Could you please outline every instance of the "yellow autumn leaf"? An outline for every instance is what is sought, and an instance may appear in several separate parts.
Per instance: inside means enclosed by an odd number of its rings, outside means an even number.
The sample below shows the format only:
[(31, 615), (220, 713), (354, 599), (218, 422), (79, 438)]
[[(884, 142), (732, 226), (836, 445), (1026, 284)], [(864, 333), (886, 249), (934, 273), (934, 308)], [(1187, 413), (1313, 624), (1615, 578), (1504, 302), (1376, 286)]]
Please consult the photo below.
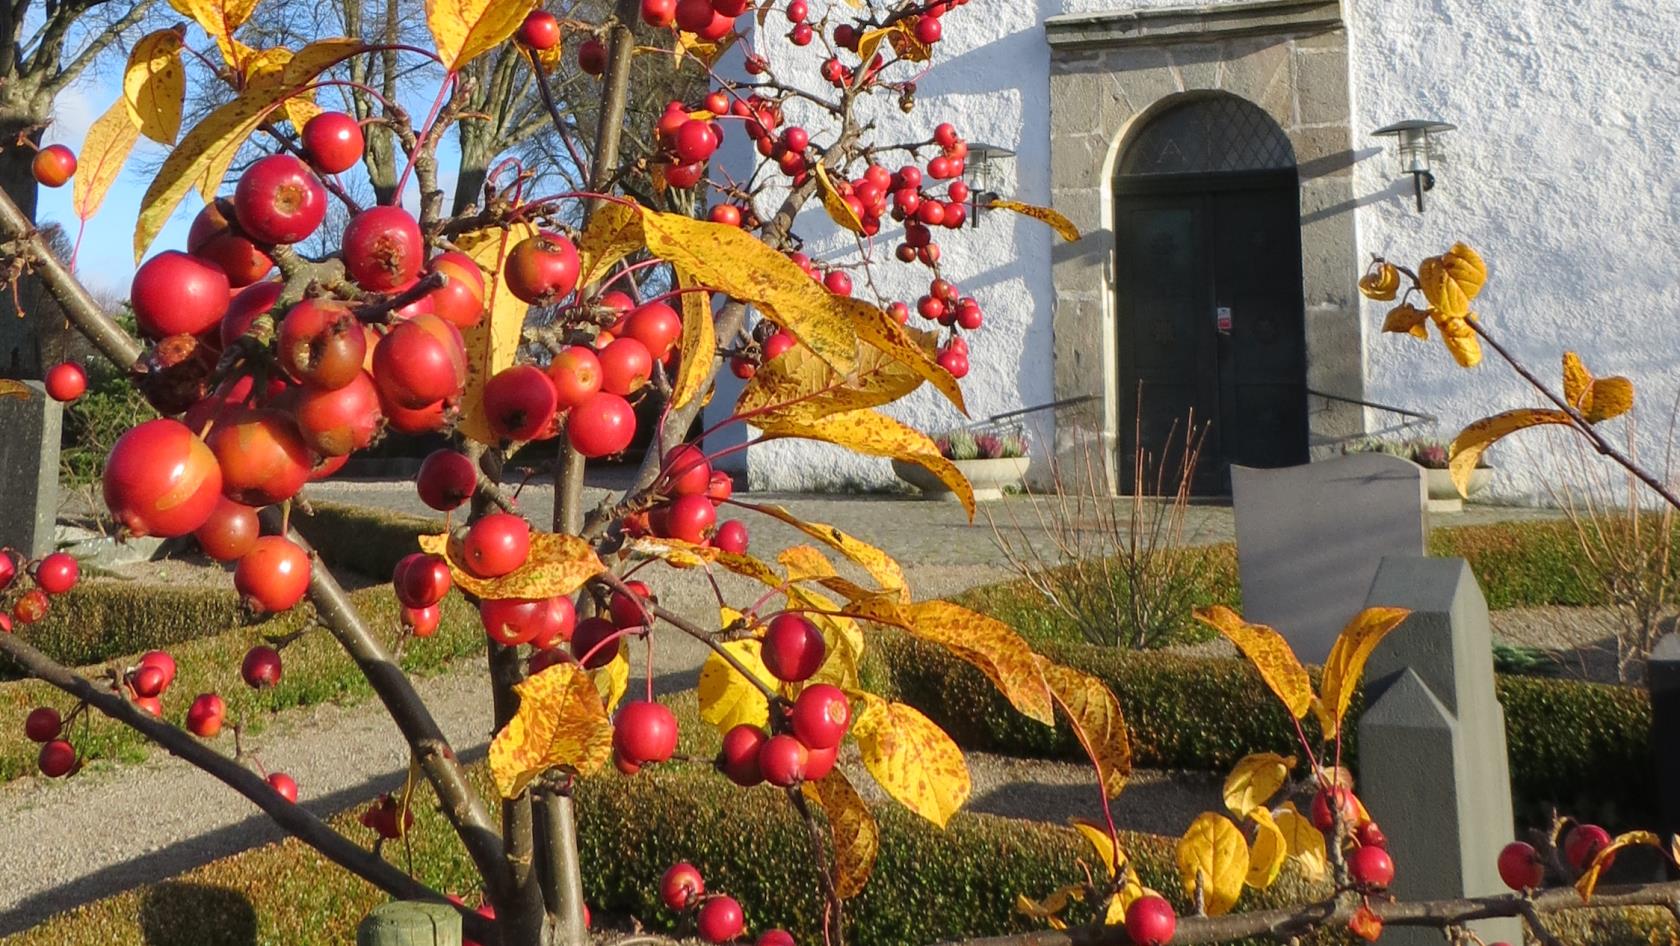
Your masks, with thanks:
[(467, 232), (456, 238), (456, 245), (479, 264), (485, 280), (486, 317), (462, 333), (467, 355), (467, 379), (463, 390), (458, 428), (464, 435), (485, 444), (495, 444), (498, 438), (490, 428), (482, 406), (483, 388), (490, 378), (514, 363), (529, 306), (505, 288), (502, 263), (517, 244), (538, 232), (532, 224), (520, 222), (508, 227), (495, 227)]
[(76, 214), (83, 221), (90, 219), (97, 211), (120, 173), (139, 136), (139, 129), (131, 120), (126, 103), (119, 100), (89, 127), (78, 157), (78, 173), (73, 177), (72, 204)]
[(1159, 895), (1154, 891), (1141, 885), (1134, 871), (1127, 875), (1125, 883), (1109, 899), (1104, 912), (1103, 926), (1119, 926), (1124, 924), (1126, 913), (1133, 901), (1147, 895)]
[(612, 755), (612, 726), (596, 686), (577, 664), (561, 663), (548, 668), (514, 686), (521, 703), (515, 715), (493, 739), (488, 752), (488, 766), (501, 798), (517, 797), (534, 777), (553, 767), (584, 776), (600, 768)]
[(213, 110), (184, 136), (169, 154), (142, 198), (134, 238), (135, 257), (138, 261), (189, 190), (215, 167), (226, 168), (229, 157), (276, 108), (289, 92), (310, 81), (323, 70), (339, 61), (361, 45), (347, 40), (327, 40), (306, 46), (286, 65), (282, 84), (264, 83), (243, 92), (232, 101)]
[(836, 574), (833, 565), (820, 550), (812, 546), (800, 544), (785, 548), (777, 555), (777, 561), (785, 568), (788, 582), (794, 583), (832, 577)]
[(975, 511), (972, 487), (957, 467), (942, 455), (931, 437), (873, 409), (840, 412), (819, 418), (808, 418), (776, 412), (755, 417), (751, 422), (761, 430), (763, 440), (792, 437), (833, 443), (865, 455), (896, 459), (920, 466), (932, 473), (957, 496), (972, 521)]
[(830, 219), (843, 228), (855, 234), (862, 234), (864, 230), (862, 221), (856, 212), (848, 205), (831, 180), (824, 165), (819, 161), (814, 164), (813, 168), (821, 201)]
[(856, 363), (857, 335), (845, 317), (846, 308), (835, 301), (844, 298), (831, 294), (784, 255), (741, 228), (642, 209), (642, 229), (650, 252), (682, 268), (701, 284), (756, 307), (838, 372), (849, 373)]
[(679, 409), (700, 394), (711, 376), (716, 350), (716, 339), (709, 293), (700, 289), (695, 280), (679, 267), (673, 267), (677, 286), (681, 290), (680, 301), (682, 320), (681, 346), (676, 378), (672, 381), (671, 406)]
[(1071, 902), (1081, 902), (1084, 898), (1084, 886), (1077, 884), (1069, 884), (1055, 890), (1041, 900), (1036, 901), (1023, 894), (1018, 894), (1015, 903), (1015, 911), (1037, 919), (1053, 920), (1069, 906)]
[(1594, 377), (1574, 352), (1565, 352), (1563, 356), (1563, 376), (1565, 400), (1580, 412), (1587, 423), (1596, 424), (1623, 414), (1632, 408), (1634, 393), (1632, 382), (1624, 377), (1616, 376), (1599, 379)]
[(1251, 810), (1247, 815), (1254, 822), (1256, 833), (1249, 849), (1249, 868), (1245, 880), (1246, 885), (1261, 890), (1268, 889), (1276, 880), (1288, 856), (1288, 845), (1282, 831), (1273, 819), (1269, 810), (1262, 806)]
[(873, 57), (882, 42), (886, 39), (888, 35), (898, 30), (900, 26), (896, 25), (866, 31), (859, 36), (857, 50), (860, 62), (868, 63)]
[(1129, 734), (1120, 705), (1114, 695), (1102, 681), (1092, 676), (1038, 657), (1039, 666), (1056, 702), (1069, 718), (1074, 732), (1096, 769), (1100, 783), (1109, 798), (1118, 796), (1125, 786), (1132, 769)]
[[(715, 652), (708, 655), (701, 668), (698, 685), (699, 717), (722, 733), (740, 724), (763, 726), (768, 722), (768, 702), (763, 692)], [(756, 638), (725, 642), (721, 646), (763, 684), (773, 689), (779, 683), (764, 665), (760, 656), (760, 645)]]
[(1486, 281), (1487, 275), (1487, 268), (1483, 259), (1473, 248), (1462, 242), (1456, 242), (1450, 250), (1440, 258), (1449, 275), (1469, 300), (1475, 299)]
[(1175, 858), (1185, 894), (1192, 897), (1200, 886), (1206, 913), (1210, 916), (1219, 916), (1231, 911), (1240, 896), (1249, 871), (1248, 845), (1240, 830), (1224, 815), (1205, 811), (1194, 820), (1178, 843)]
[(913, 707), (889, 701), (858, 690), (850, 695), (864, 704), (851, 729), (864, 765), (886, 793), (912, 811), (942, 828), (967, 799), (972, 783), (961, 752), (948, 735)]
[(940, 645), (982, 671), (1018, 711), (1046, 725), (1054, 725), (1054, 703), (1037, 655), (1012, 627), (998, 620), (947, 601), (937, 600), (904, 605), (877, 596), (850, 602), (846, 611), (853, 616), (901, 628), (918, 638)]
[(717, 61), (727, 50), (733, 46), (740, 34), (732, 32), (717, 41), (704, 40), (695, 34), (679, 30), (677, 41), (673, 48), (674, 64), (679, 66), (684, 56), (691, 56), (709, 68), (715, 65)]
[[(911, 62), (924, 62), (931, 59), (932, 53), (931, 47), (916, 36), (910, 18), (899, 19), (897, 30), (889, 34), (887, 38), (895, 53), (900, 59)], [(865, 60), (866, 66), (869, 61)]]
[(443, 557), (449, 566), (455, 586), (482, 599), (542, 599), (574, 592), (588, 580), (605, 571), (605, 566), (587, 541), (577, 536), (537, 531), (532, 531), (529, 550), (525, 563), (512, 572), (494, 579), (479, 578), (468, 571), (452, 556), (448, 534), (421, 535), (418, 540), (422, 551)]
[(1328, 864), (1325, 836), (1312, 824), (1309, 818), (1298, 811), (1293, 802), (1285, 802), (1283, 806), (1271, 811), (1271, 817), (1284, 839), (1289, 858), (1295, 861), (1306, 876), (1315, 880), (1323, 877)]
[(1382, 329), (1385, 333), (1407, 334), (1425, 341), (1428, 337), (1427, 324), (1431, 317), (1430, 310), (1421, 310), (1408, 303), (1404, 303), (1387, 312)]
[(180, 129), (185, 90), (185, 74), (180, 54), (183, 43), (183, 31), (177, 27), (151, 32), (142, 37), (131, 50), (125, 70), (123, 86), (123, 104), (135, 127), (149, 138), (163, 144), (172, 144)]
[(1400, 282), (1400, 275), (1397, 267), (1387, 262), (1382, 262), (1373, 266), (1359, 281), (1358, 288), (1362, 294), (1373, 301), (1391, 301), (1396, 297)]
[(620, 648), (614, 658), (605, 665), (588, 672), (602, 700), (606, 711), (609, 715), (614, 712), (627, 690), (630, 666), (628, 657), (624, 649)]
[(1359, 685), (1367, 659), (1384, 637), (1401, 624), (1410, 613), (1408, 609), (1389, 607), (1365, 608), (1349, 622), (1339, 634), (1324, 664), (1321, 681), (1320, 722), (1326, 737), (1339, 732), (1354, 691)]
[(1471, 302), (1480, 291), (1486, 274), (1479, 257), (1465, 245), (1458, 244), (1446, 254), (1424, 260), (1418, 270), (1419, 286), (1432, 307), (1447, 318), (1461, 318), (1469, 315)]
[(1449, 448), (1449, 471), (1454, 484), (1462, 495), (1468, 495), (1469, 480), (1487, 450), (1500, 439), (1514, 432), (1536, 426), (1552, 424), (1571, 425), (1571, 417), (1562, 410), (1528, 408), (1503, 412), (1474, 422), (1464, 428), (1455, 438)]
[(22, 382), (10, 379), (0, 379), (0, 398), (27, 400), (34, 396), (34, 390)]
[(1296, 759), (1269, 752), (1249, 754), (1238, 761), (1226, 778), (1223, 787), (1223, 799), (1228, 810), (1237, 818), (1245, 818), (1258, 809), (1262, 809), (1287, 781)]
[(850, 899), (862, 892), (871, 874), (879, 849), (879, 828), (871, 812), (839, 769), (833, 769), (820, 781), (803, 783), (802, 790), (804, 795), (822, 807), (828, 823), (834, 855), (836, 893), (843, 899)]
[(216, 42), (226, 63), (237, 71), (242, 70), (244, 65), (242, 54), (249, 49), (233, 39), (233, 33), (247, 21), (256, 8), (258, 0), (169, 0), (171, 6), (179, 13), (192, 17)]
[(1472, 368), (1479, 364), (1482, 358), (1480, 343), (1472, 324), (1476, 314), (1470, 313), (1454, 316), (1432, 307), (1427, 313), (1441, 334), (1443, 342), (1460, 367)]
[[(963, 414), (967, 414), (966, 403), (959, 384), (936, 360), (939, 341), (936, 333), (912, 329), (901, 325), (883, 310), (862, 300), (849, 297), (835, 297), (839, 307), (862, 342), (918, 375), (937, 389)], [(870, 364), (866, 357), (860, 357), (860, 364)]]
[(1072, 242), (1079, 240), (1081, 235), (1076, 226), (1064, 215), (1050, 208), (1004, 199), (993, 199), (986, 204), (989, 209), (999, 209), (1011, 211), (1040, 221), (1051, 227), (1065, 242)]
[(426, 21), (445, 70), (456, 73), (470, 61), (509, 40), (535, 5), (534, 0), (425, 0)]
[[(263, 50), (249, 58), (247, 88), (252, 88), (260, 84), (267, 84), (278, 88), (284, 86), (287, 69), (293, 57), (292, 52), (282, 46)], [(288, 120), (299, 133), (305, 124), (322, 111), (314, 102), (314, 89), (306, 87), (301, 87), (284, 99), (282, 105)]]
[(698, 545), (675, 539), (640, 537), (626, 544), (626, 549), (658, 558), (677, 568), (690, 568), (713, 564), (720, 565), (735, 573), (759, 582), (773, 589), (779, 589), (783, 583), (780, 573), (766, 563), (750, 555), (726, 552), (714, 547)]
[(748, 504), (747, 508), (776, 519), (829, 546), (865, 570), (884, 592), (907, 592), (907, 580), (900, 565), (882, 550), (829, 524), (805, 520), (794, 515), (783, 507), (771, 504)]
[(1194, 618), (1213, 627), (1233, 643), (1256, 668), (1268, 686), (1297, 720), (1307, 713), (1313, 697), (1310, 679), (1286, 641), (1273, 628), (1246, 622), (1234, 611), (1222, 604), (1194, 611)]
[(576, 242), (579, 259), (578, 286), (590, 286), (605, 278), (613, 266), (641, 247), (643, 243), (640, 212), (632, 206), (615, 201), (603, 203), (592, 210)]
[(1075, 817), (1069, 820), (1070, 825), (1083, 837), (1096, 853), (1098, 863), (1102, 865), (1110, 879), (1117, 876), (1121, 867), (1126, 861), (1125, 854), (1105, 827), (1087, 819)]
[(1584, 902), (1590, 902), (1601, 874), (1609, 865), (1619, 851), (1636, 846), (1649, 846), (1661, 851), (1664, 845), (1658, 835), (1649, 831), (1638, 830), (1624, 833), (1617, 836), (1607, 845), (1597, 853), (1591, 863), (1576, 882), (1576, 888)]

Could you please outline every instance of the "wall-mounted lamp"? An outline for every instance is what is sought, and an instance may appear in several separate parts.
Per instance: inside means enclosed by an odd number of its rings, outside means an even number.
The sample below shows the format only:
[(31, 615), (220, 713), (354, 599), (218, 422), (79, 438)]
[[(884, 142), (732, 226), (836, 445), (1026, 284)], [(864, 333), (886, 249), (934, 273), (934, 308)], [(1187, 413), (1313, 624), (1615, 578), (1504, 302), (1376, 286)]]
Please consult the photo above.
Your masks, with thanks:
[(1379, 129), (1372, 133), (1376, 136), (1389, 136), (1397, 138), (1397, 154), (1402, 172), (1413, 175), (1418, 212), (1422, 212), (1424, 208), (1423, 194), (1434, 187), (1435, 178), (1431, 170), (1431, 160), (1433, 147), (1432, 136), (1455, 129), (1455, 125), (1444, 122), (1414, 119), (1398, 122)]
[(997, 199), (1006, 183), (1008, 166), (1015, 156), (1015, 152), (1005, 146), (969, 142), (966, 163), (968, 168), (972, 169), (971, 178), (969, 223), (971, 227), (978, 227), (981, 210), (992, 200)]

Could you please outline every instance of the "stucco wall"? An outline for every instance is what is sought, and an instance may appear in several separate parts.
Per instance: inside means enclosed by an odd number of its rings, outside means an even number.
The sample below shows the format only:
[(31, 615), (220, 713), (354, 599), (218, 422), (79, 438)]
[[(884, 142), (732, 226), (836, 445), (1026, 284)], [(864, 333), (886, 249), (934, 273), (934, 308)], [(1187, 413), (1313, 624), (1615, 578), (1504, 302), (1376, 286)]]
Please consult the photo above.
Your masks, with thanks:
[[(1658, 456), (1680, 380), (1680, 258), (1680, 47), (1673, 42), (1674, 6), (1603, 0), (1529, 0), (1495, 5), (1478, 0), (1350, 0), (1345, 4), (1354, 117), (1354, 186), (1360, 259), (1376, 251), (1409, 262), (1465, 238), (1488, 257), (1492, 277), (1477, 306), (1487, 326), (1551, 379), (1562, 348), (1573, 347), (1600, 373), (1626, 373), (1639, 382), (1646, 453)], [(907, 120), (885, 101), (881, 127), (923, 136), (937, 121), (952, 121), (968, 138), (1016, 146), (1015, 196), (1048, 203), (1050, 175), (1048, 51), (1040, 21), (1055, 14), (1168, 7), (1176, 3), (1046, 0), (1037, 6), (976, 1), (948, 15), (934, 70), (921, 81), (918, 108)], [(1035, 221), (985, 214), (981, 228), (941, 235), (946, 270), (986, 305), (988, 324), (972, 337), (972, 372), (963, 384), (976, 417), (1051, 399), (1050, 234)], [(1365, 304), (1367, 398), (1439, 414), (1444, 437), (1478, 415), (1533, 402), (1513, 373), (1492, 360), (1468, 373), (1455, 367), (1440, 346), (1375, 332), (1385, 307)], [(751, 450), (750, 477), (755, 487), (793, 488), (890, 480), (885, 462), (852, 458), (815, 444), (764, 445)], [(1453, 121), (1426, 214), (1418, 215), (1385, 142), (1366, 134), (1380, 125), (1411, 116)], [(1516, 448), (1495, 453), (1507, 459), (1497, 490), (1508, 498), (1543, 497), (1545, 451)], [(959, 418), (933, 397), (915, 397), (897, 413), (925, 430), (943, 428)], [(889, 262), (881, 268), (889, 294), (912, 299), (925, 288), (925, 270)], [(840, 253), (844, 245), (829, 226), (809, 213), (799, 227), (819, 255)], [(765, 45), (791, 64), (790, 47), (778, 39)], [(815, 48), (798, 68), (814, 73)], [(1372, 414), (1374, 428), (1392, 419)]]

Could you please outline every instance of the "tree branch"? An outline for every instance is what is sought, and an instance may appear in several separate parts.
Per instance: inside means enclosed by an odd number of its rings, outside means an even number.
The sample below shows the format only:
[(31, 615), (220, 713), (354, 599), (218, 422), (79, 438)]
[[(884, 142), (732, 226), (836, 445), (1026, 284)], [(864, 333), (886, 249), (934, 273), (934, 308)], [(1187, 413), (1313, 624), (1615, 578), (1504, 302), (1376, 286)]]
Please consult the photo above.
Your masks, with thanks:
[(156, 0), (137, 0), (134, 6), (109, 28), (98, 33), (93, 40), (53, 77), (44, 83), (43, 89), (48, 95), (55, 96), (89, 67), (98, 56), (129, 29), (136, 25), (154, 4)]

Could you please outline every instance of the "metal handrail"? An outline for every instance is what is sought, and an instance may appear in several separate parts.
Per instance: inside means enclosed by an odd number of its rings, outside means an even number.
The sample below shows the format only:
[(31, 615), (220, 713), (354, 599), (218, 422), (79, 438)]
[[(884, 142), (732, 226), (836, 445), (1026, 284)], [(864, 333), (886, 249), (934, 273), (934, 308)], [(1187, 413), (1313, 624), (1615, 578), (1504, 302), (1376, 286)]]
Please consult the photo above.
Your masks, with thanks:
[(1336, 444), (1401, 432), (1416, 427), (1439, 424), (1439, 416), (1372, 401), (1333, 394), (1308, 388), (1306, 394), (1334, 401), (1369, 408), (1399, 415), (1411, 419), (1378, 430), (1318, 440), (1320, 444)]

